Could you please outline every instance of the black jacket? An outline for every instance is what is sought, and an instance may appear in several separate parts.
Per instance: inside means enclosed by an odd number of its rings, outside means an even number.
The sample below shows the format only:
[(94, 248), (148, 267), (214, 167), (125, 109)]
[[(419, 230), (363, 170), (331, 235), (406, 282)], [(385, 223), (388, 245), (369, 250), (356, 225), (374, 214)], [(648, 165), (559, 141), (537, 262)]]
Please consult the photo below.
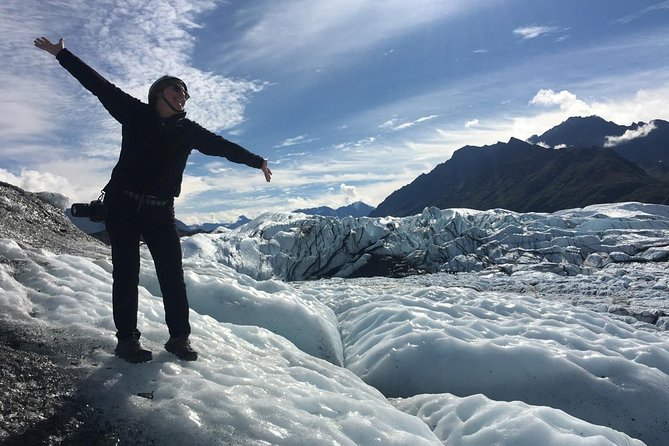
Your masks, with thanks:
[(183, 174), (189, 154), (194, 148), (207, 155), (222, 156), (233, 162), (258, 168), (262, 166), (263, 158), (207, 130), (198, 124), (186, 118), (184, 112), (167, 119), (161, 118), (154, 108), (127, 94), (103, 77), (68, 50), (63, 48), (56, 56), (61, 65), (67, 70), (87, 89), (95, 95), (106, 109), (122, 126), (122, 142), (119, 160), (113, 170), (110, 181), (104, 189), (108, 192), (117, 191), (127, 191), (155, 196), (161, 199), (168, 199), (179, 195)]

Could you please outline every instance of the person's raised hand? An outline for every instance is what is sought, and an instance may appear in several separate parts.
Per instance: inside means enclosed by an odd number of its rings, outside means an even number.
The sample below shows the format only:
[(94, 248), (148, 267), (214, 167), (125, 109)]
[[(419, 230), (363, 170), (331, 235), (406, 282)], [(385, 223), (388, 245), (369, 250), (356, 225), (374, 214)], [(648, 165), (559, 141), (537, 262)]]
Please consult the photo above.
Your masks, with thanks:
[(267, 182), (270, 182), (271, 180), (272, 173), (267, 164), (267, 160), (264, 160), (262, 165), (261, 169), (264, 175)]
[(55, 56), (64, 48), (64, 39), (61, 37), (58, 43), (53, 43), (45, 37), (39, 37), (34, 40), (34, 45), (38, 48), (48, 52)]

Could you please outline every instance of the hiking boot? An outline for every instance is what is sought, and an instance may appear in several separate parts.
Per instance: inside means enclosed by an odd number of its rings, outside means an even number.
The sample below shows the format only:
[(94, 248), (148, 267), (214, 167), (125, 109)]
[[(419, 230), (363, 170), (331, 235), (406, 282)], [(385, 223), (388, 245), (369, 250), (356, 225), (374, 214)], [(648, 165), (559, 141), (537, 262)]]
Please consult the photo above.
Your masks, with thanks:
[(114, 352), (114, 355), (131, 363), (141, 363), (153, 360), (152, 359), (152, 352), (141, 347), (139, 340), (132, 338), (125, 340), (119, 340)]
[(171, 337), (165, 345), (165, 350), (173, 354), (179, 358), (185, 360), (190, 361), (194, 361), (198, 359), (198, 354), (192, 347), (188, 338), (188, 334), (184, 336)]

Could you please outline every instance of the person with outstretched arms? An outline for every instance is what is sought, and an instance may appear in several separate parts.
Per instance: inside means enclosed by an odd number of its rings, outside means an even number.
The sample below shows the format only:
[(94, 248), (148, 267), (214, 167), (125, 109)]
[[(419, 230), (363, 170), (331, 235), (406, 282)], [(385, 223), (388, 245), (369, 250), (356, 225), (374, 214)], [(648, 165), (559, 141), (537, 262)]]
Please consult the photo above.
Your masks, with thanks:
[(183, 270), (181, 246), (175, 220), (174, 200), (180, 193), (182, 178), (188, 157), (193, 149), (208, 155), (217, 156), (261, 170), (267, 182), (271, 180), (272, 173), (266, 159), (206, 129), (186, 117), (185, 107), (189, 97), (186, 82), (170, 74), (158, 78), (148, 90), (148, 104), (131, 96), (107, 80), (66, 48), (62, 38), (55, 44), (43, 36), (34, 40), (34, 46), (53, 55), (64, 68), (98, 99), (105, 109), (121, 124), (122, 140), (119, 158), (104, 189), (104, 203), (108, 210), (105, 223), (111, 242), (113, 270), (112, 304), (117, 341), (115, 355), (129, 362), (140, 363), (152, 360), (152, 352), (142, 347), (137, 322), (140, 261), (140, 240), (144, 240), (153, 258), (162, 294), (169, 337), (164, 348), (182, 360), (197, 360), (198, 354), (190, 342), (189, 308)]

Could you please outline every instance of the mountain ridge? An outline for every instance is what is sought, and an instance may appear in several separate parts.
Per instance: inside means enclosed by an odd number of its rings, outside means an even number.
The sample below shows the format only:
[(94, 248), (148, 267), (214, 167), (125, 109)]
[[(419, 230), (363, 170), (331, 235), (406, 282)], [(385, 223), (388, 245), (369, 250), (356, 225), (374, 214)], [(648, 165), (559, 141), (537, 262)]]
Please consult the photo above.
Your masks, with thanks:
[(314, 208), (300, 209), (294, 210), (295, 213), (302, 213), (310, 215), (332, 216), (340, 218), (349, 216), (354, 217), (367, 217), (374, 209), (374, 208), (361, 201), (356, 201), (354, 203), (334, 209), (328, 206), (323, 206)]
[[(390, 194), (369, 216), (375, 217), (384, 216), (408, 216), (421, 212), (425, 207), (486, 209), (501, 208), (519, 212), (551, 212), (562, 209), (581, 207), (596, 203), (634, 201), (664, 204), (669, 203), (669, 176), (663, 176), (669, 163), (669, 122), (658, 120), (626, 127), (595, 117), (573, 117), (539, 136), (533, 135), (528, 142), (513, 138), (508, 141), (480, 147), (467, 145), (457, 150), (449, 160), (436, 166), (431, 172), (420, 175), (410, 183)], [(604, 143), (613, 139), (619, 143), (612, 147), (603, 147)], [(551, 145), (566, 145), (559, 149), (547, 148)]]

